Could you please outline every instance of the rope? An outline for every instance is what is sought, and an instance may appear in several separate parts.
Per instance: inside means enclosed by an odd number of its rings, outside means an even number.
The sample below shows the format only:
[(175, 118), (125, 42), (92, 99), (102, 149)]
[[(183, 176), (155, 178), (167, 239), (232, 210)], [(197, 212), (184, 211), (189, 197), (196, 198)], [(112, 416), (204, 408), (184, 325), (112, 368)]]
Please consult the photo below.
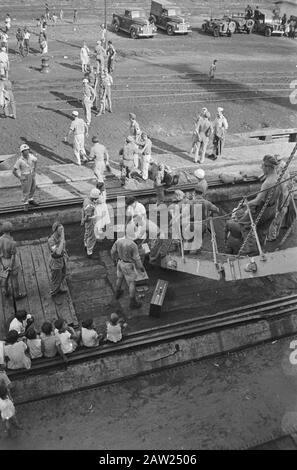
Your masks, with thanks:
[[(294, 157), (297, 150), (297, 143), (296, 143), (285, 165), (281, 171), (278, 177), (276, 184), (274, 187), (269, 188), (268, 193), (266, 200), (255, 221), (255, 226), (256, 228), (258, 224), (268, 205), (273, 195), (273, 189), (280, 184), (281, 184), (285, 181), (281, 181), (283, 176), (287, 170), (290, 164)], [(253, 233), (253, 229), (252, 226), (246, 237), (237, 255), (239, 258), (246, 245)], [(264, 191), (259, 191), (262, 192)]]
[(241, 202), (236, 209), (234, 209), (230, 212), (220, 216), (216, 216), (210, 217), (202, 220), (207, 221), (211, 219), (213, 220), (227, 218), (225, 217), (229, 217), (240, 209), (244, 204), (244, 199), (247, 199), (251, 197), (257, 196), (257, 195), (262, 193), (263, 192), (267, 192), (279, 186), (285, 182), (296, 178), (296, 175), (292, 176), (291, 176), (272, 186), (267, 189), (257, 191), (259, 192), (251, 193), (244, 198)]

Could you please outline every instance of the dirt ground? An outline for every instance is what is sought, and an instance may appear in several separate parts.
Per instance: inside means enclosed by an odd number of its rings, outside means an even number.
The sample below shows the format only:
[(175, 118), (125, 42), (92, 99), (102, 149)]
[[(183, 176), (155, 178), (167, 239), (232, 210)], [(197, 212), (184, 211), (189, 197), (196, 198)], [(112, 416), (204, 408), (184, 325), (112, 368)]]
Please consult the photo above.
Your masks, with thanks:
[(238, 449), (253, 446), (289, 432), (296, 426), (297, 406), (296, 398), (297, 384), (296, 366), (290, 365), (289, 358), (291, 337), (277, 342), (208, 360), (108, 386), (28, 404), (17, 407), (18, 417), (24, 428), (14, 440), (10, 441), (1, 434), (0, 449), (94, 449), (98, 450), (157, 449)]

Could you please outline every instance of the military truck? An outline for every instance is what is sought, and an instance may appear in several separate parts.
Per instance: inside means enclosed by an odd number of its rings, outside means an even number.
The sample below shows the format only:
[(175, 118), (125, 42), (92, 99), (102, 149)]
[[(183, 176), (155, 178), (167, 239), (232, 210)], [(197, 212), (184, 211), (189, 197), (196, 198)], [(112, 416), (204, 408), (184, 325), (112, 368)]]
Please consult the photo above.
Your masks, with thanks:
[(229, 18), (224, 17), (226, 18), (219, 19), (215, 19), (205, 20), (201, 27), (202, 31), (209, 34), (212, 34), (214, 37), (225, 36), (231, 37), (234, 32), (235, 32), (236, 28), (236, 23)]
[(150, 23), (146, 13), (143, 9), (138, 8), (136, 9), (126, 9), (122, 15), (118, 14), (113, 14), (112, 25), (115, 32), (123, 31), (131, 35), (129, 36), (134, 39), (144, 37), (152, 37), (156, 35), (157, 29), (154, 25)]
[(281, 23), (281, 20), (275, 17), (272, 12), (268, 11), (262, 11), (257, 13), (257, 19), (255, 19), (255, 23), (254, 27), (253, 32), (257, 33), (262, 34), (267, 37), (274, 35), (282, 36), (284, 33), (284, 29)]
[(184, 17), (181, 12), (180, 8), (174, 4), (163, 1), (162, 2), (152, 1), (151, 3), (150, 18), (150, 22), (160, 29), (166, 31), (168, 35), (181, 34), (187, 34), (191, 31), (191, 27), (188, 21)]
[(250, 34), (252, 31), (255, 23), (253, 19), (249, 18), (246, 17), (245, 13), (233, 13), (232, 12), (231, 17), (226, 16), (229, 20), (230, 21), (234, 21), (236, 25), (235, 33), (245, 33)]

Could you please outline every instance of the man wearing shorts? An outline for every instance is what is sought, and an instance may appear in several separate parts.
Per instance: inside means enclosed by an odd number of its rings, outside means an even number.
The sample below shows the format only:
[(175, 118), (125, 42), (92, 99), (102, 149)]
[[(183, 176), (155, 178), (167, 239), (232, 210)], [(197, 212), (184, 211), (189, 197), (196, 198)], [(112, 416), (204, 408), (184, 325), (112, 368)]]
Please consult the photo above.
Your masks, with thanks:
[(111, 250), (111, 256), (117, 268), (116, 294), (115, 295), (117, 300), (122, 295), (123, 291), (121, 287), (124, 278), (129, 288), (130, 308), (139, 308), (142, 304), (136, 300), (136, 296), (135, 283), (137, 275), (136, 268), (138, 268), (141, 272), (145, 272), (140, 259), (138, 248), (131, 235), (126, 233), (124, 237), (116, 240)]

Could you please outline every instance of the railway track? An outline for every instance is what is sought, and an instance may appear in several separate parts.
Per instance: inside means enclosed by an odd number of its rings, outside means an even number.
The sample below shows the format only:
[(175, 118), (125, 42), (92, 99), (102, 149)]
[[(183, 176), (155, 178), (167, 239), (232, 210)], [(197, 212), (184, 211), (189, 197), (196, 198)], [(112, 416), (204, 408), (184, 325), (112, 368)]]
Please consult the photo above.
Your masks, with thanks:
[[(161, 74), (160, 78), (153, 74), (144, 76), (139, 81), (139, 77), (116, 77), (113, 89), (113, 100), (123, 104), (127, 101), (137, 100), (137, 104), (146, 106), (176, 104), (187, 104), (193, 102), (206, 102), (243, 100), (283, 98), (291, 93), (290, 84), (294, 78), (293, 74), (278, 73), (272, 76), (268, 71), (248, 76), (238, 73), (228, 80), (226, 75), (219, 76), (211, 85), (203, 74)], [(57, 110), (66, 103), (75, 106), (80, 104), (82, 92), (80, 85), (77, 81), (67, 82), (67, 96), (65, 92), (65, 82), (58, 82), (53, 85), (49, 84), (47, 87), (50, 92), (37, 90), (38, 84), (31, 84), (27, 87), (23, 83), (16, 86), (15, 89), (18, 105), (23, 106), (54, 105)], [(35, 100), (25, 98), (34, 90)], [(49, 99), (54, 94), (55, 98)]]
[[(155, 351), (158, 353), (158, 345), (167, 343), (172, 345), (171, 350), (164, 356), (159, 357), (159, 354), (148, 356), (146, 362), (151, 363), (151, 367), (145, 371), (140, 371), (129, 377), (113, 379), (100, 385), (106, 385), (149, 374), (168, 373), (172, 370), (189, 366), (194, 359), (187, 360), (182, 349), (184, 344), (179, 342), (193, 337), (240, 325), (248, 324), (253, 321), (266, 320), (283, 316), (297, 311), (297, 295), (293, 295), (253, 304), (239, 308), (220, 312), (216, 314), (160, 326), (128, 334), (123, 341), (115, 346), (107, 344), (96, 348), (88, 349), (79, 349), (69, 356), (68, 367), (88, 361), (104, 360), (108, 355), (131, 353), (144, 347), (156, 347)], [(12, 380), (21, 380), (31, 376), (47, 374), (65, 367), (58, 358), (50, 359), (35, 360), (31, 369), (25, 371), (19, 370), (11, 371), (9, 375)], [(176, 355), (178, 359), (169, 366), (162, 363), (162, 359)], [(229, 353), (233, 355), (236, 351), (250, 347), (247, 343), (245, 346), (237, 348)], [(246, 448), (250, 448), (261, 443), (257, 442), (247, 443)], [(82, 389), (87, 390), (95, 386), (86, 386)], [(62, 393), (69, 394), (76, 390), (70, 390)], [(178, 355), (181, 350), (182, 355), (179, 363)], [(267, 436), (264, 442), (269, 440), (272, 436)], [(262, 343), (252, 347), (260, 347)], [(20, 400), (20, 403), (28, 402)]]
[[(34, 212), (39, 212), (49, 210), (56, 208), (62, 208), (60, 209), (75, 207), (83, 203), (84, 197), (77, 193), (77, 196), (68, 199), (47, 201), (41, 202), (38, 206), (34, 207)], [(115, 202), (118, 196), (133, 196), (141, 200), (145, 199), (149, 197), (155, 197), (155, 189), (125, 190), (118, 188), (116, 189), (107, 189), (107, 202), (111, 203)], [(10, 206), (0, 206), (0, 217), (8, 216), (23, 213), (23, 203)], [(179, 185), (172, 187), (172, 191), (179, 189), (185, 191), (192, 190), (195, 186), (195, 182), (190, 183), (180, 184)], [(209, 189), (214, 188), (223, 188), (227, 186), (217, 179), (215, 179), (209, 182)], [(241, 184), (247, 185), (253, 183), (258, 183), (258, 177), (249, 177)]]

